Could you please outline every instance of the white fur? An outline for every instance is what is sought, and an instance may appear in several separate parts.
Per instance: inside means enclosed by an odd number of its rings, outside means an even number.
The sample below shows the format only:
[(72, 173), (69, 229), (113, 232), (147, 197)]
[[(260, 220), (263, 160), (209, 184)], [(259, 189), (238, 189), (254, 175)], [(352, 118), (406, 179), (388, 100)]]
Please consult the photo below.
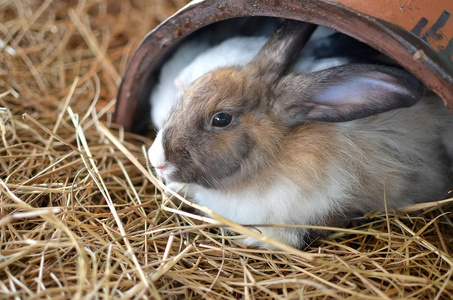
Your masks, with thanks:
[(184, 90), (195, 80), (208, 72), (220, 67), (236, 65), (241, 66), (250, 62), (267, 40), (267, 37), (234, 37), (224, 41), (218, 45), (207, 50), (198, 56), (197, 56), (195, 60), (182, 70), (175, 80), (176, 86), (182, 91)]
[(155, 138), (153, 143), (148, 152), (151, 164), (155, 167), (158, 167), (163, 165), (166, 163), (166, 159), (164, 149), (162, 143), (162, 131), (160, 131)]
[(162, 131), (160, 131), (156, 137), (153, 143), (148, 152), (148, 156), (152, 165), (156, 168), (157, 175), (167, 180), (168, 176), (177, 171), (177, 167), (173, 165), (166, 160), (165, 152), (162, 143)]
[[(148, 151), (148, 156), (152, 165), (155, 169), (156, 175), (167, 182), (165, 191), (168, 195), (172, 195), (172, 192), (180, 194), (184, 197), (194, 198), (193, 197), (190, 185), (185, 184), (176, 182), (169, 181), (168, 179), (173, 173), (177, 172), (178, 168), (166, 160), (165, 152), (163, 147), (162, 140), (162, 131), (159, 131), (152, 145)], [(170, 190), (173, 192), (168, 191)]]
[(180, 92), (175, 85), (175, 79), (181, 71), (183, 69), (192, 62), (195, 57), (208, 48), (208, 43), (203, 39), (185, 42), (164, 65), (161, 70), (158, 83), (154, 87), (150, 95), (151, 111), (151, 119), (154, 126), (159, 129), (162, 127), (162, 123), (167, 117), (171, 109), (178, 100)]
[[(194, 186), (194, 201), (239, 224), (248, 225), (284, 225), (315, 224), (329, 214), (334, 206), (340, 203), (331, 203), (328, 197), (341, 195), (352, 184), (343, 180), (331, 182), (326, 189), (317, 191), (305, 190), (300, 185), (283, 174), (279, 174), (270, 185), (263, 189), (252, 187), (244, 190), (227, 192), (198, 186)], [(300, 228), (294, 231), (276, 227), (257, 227), (261, 233), (277, 241), (296, 247), (300, 247), (300, 239), (298, 235), (308, 233), (305, 229)], [(272, 247), (252, 238), (248, 238), (241, 240), (244, 245), (262, 248)]]

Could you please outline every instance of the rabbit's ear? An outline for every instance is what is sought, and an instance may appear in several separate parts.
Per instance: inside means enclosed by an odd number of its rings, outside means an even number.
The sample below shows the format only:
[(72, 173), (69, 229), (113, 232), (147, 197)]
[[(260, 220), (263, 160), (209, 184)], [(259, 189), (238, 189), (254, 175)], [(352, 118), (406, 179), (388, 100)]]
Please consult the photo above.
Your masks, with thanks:
[(265, 79), (266, 83), (272, 83), (287, 73), (297, 60), (298, 55), (309, 39), (317, 26), (313, 24), (286, 19), (279, 27), (259, 51), (247, 67), (252, 69)]
[(362, 118), (403, 107), (408, 107), (416, 103), (423, 97), (424, 87), (421, 82), (407, 72), (401, 69), (376, 65), (359, 65), (350, 64), (317, 72), (300, 75), (287, 75), (277, 84), (274, 93), (275, 97), (272, 104), (273, 110), (284, 126), (297, 126), (308, 120), (331, 122), (343, 122)]

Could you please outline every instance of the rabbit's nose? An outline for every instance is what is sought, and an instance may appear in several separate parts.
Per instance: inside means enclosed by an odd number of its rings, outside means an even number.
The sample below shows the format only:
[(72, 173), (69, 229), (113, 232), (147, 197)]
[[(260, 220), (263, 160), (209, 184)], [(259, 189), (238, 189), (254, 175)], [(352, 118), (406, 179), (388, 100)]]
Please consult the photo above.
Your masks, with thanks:
[(166, 163), (160, 165), (154, 166), (155, 169), (161, 171), (161, 172), (165, 171), (168, 167), (168, 164), (164, 164)]
[(168, 181), (174, 172), (176, 172), (177, 168), (175, 167), (170, 163), (163, 163), (159, 164), (153, 165), (155, 170), (157, 174), (158, 175), (166, 179)]

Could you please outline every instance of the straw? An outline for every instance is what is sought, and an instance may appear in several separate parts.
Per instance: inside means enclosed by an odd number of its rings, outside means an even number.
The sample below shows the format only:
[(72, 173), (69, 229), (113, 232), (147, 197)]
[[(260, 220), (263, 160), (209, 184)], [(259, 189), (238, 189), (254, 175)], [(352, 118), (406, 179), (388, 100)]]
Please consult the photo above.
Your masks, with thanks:
[[(373, 212), (350, 222), (346, 228), (323, 228), (333, 231), (328, 238), (315, 241), (305, 249), (295, 249), (272, 240), (242, 224), (237, 224), (171, 191), (153, 175), (146, 159), (146, 149), (153, 143), (151, 138), (128, 133), (112, 122), (118, 83), (134, 51), (147, 32), (183, 6), (188, 1), (106, 1), (23, 0), (19, 1), (0, 1), (0, 221), (0, 299), (7, 299), (272, 299), (344, 299), (451, 299), (453, 295), (453, 215), (453, 199), (412, 205), (398, 211)], [(273, 245), (277, 250), (246, 248), (238, 238), (250, 236)], [(237, 232), (238, 236), (226, 235), (225, 228)], [(317, 225), (300, 227), (320, 229)], [(275, 224), (267, 226), (294, 226)]]

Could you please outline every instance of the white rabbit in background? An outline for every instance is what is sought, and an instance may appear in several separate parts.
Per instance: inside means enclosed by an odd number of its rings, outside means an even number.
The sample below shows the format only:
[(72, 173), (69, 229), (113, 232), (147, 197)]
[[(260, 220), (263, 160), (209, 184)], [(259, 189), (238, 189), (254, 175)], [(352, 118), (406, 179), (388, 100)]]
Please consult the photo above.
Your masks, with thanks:
[(176, 86), (174, 81), (183, 68), (190, 64), (199, 54), (209, 48), (209, 43), (203, 38), (195, 40), (191, 40), (182, 44), (169, 60), (164, 64), (159, 74), (158, 81), (153, 88), (150, 97), (151, 107), (151, 119), (154, 126), (159, 129), (163, 121), (167, 117), (170, 110), (177, 101), (180, 94), (180, 92)]
[(177, 87), (181, 92), (188, 88), (193, 81), (210, 71), (220, 67), (231, 66), (233, 65), (242, 66), (249, 63), (268, 39), (268, 37), (245, 37), (235, 37), (227, 39), (218, 45), (210, 48), (196, 57), (190, 64), (183, 69), (175, 79), (175, 83)]

